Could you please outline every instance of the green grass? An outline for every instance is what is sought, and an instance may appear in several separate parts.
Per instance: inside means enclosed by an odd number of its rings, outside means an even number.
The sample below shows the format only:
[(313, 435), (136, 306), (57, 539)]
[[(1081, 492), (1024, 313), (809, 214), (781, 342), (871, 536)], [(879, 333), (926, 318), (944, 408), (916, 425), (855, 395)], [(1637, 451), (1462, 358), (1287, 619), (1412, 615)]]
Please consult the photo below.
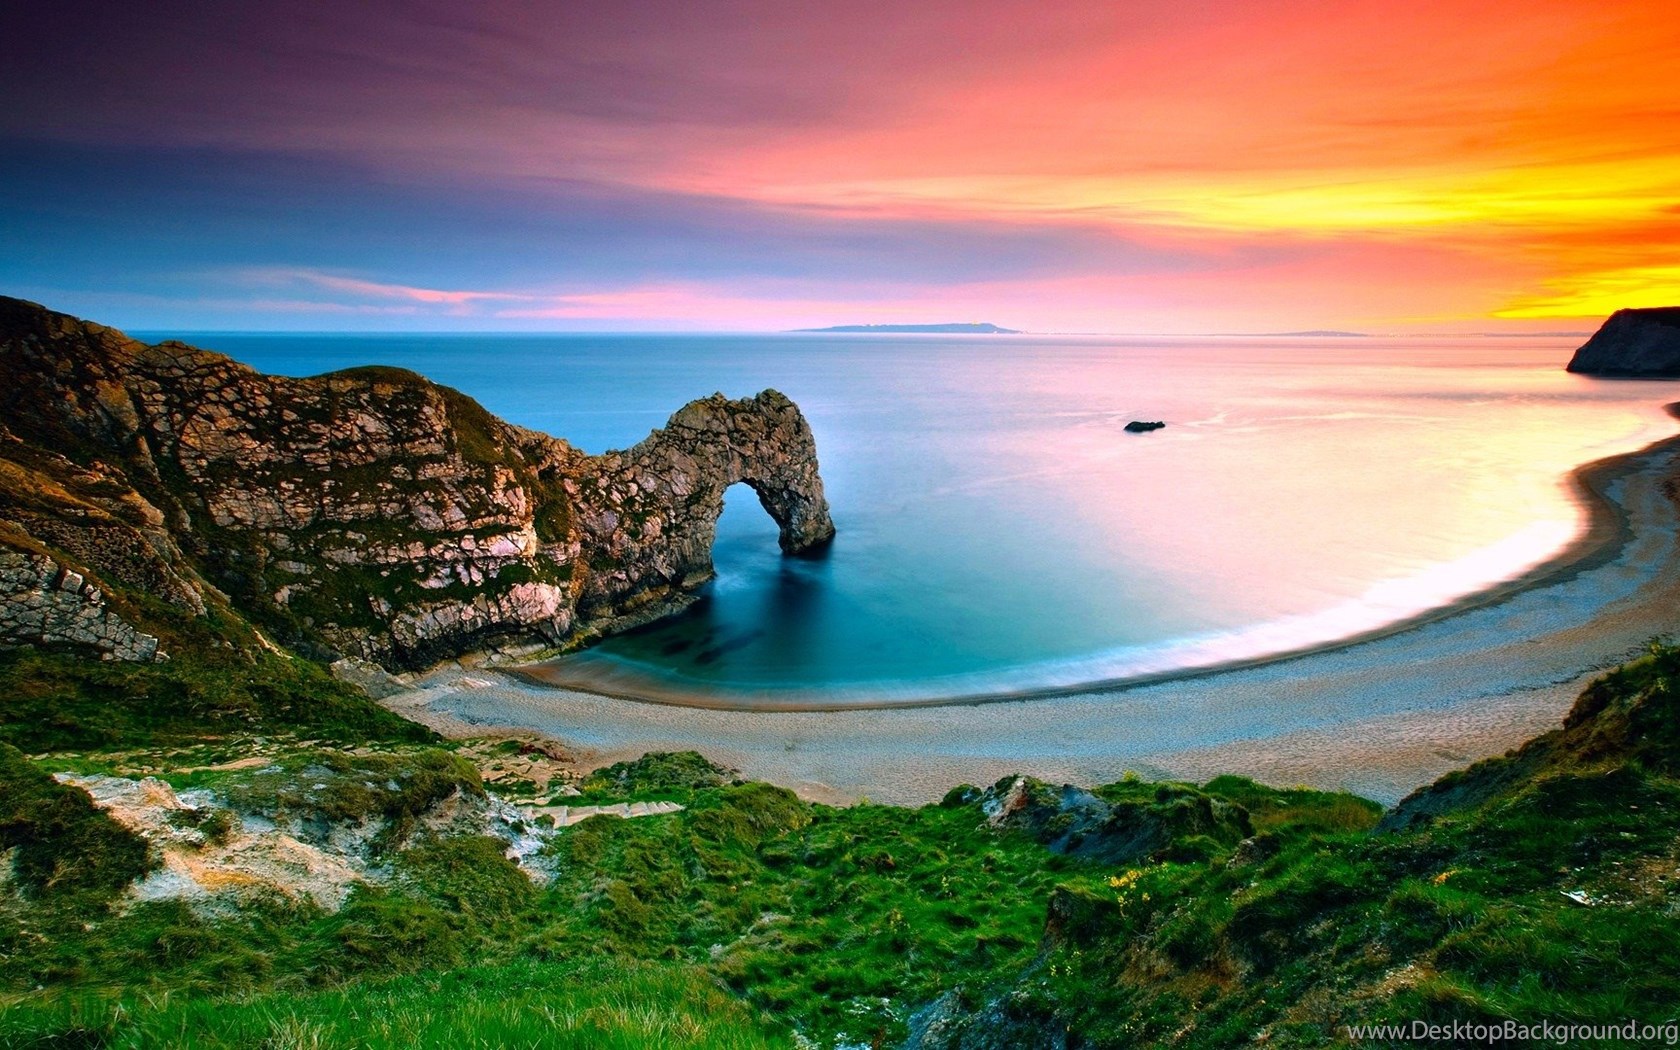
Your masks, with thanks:
[[(114, 910), (84, 906), (130, 875), (120, 836), (21, 755), (0, 751), (0, 766), (20, 801), (6, 817), (21, 893), (0, 887), (0, 997), (0, 1045), (177, 1046), (185, 1031), (201, 1046), (781, 1046), (794, 1032), (821, 1045), (892, 1045), (906, 1038), (915, 1011), (940, 1002), (950, 1034), (986, 1045), (1044, 1045), (1071, 1034), (1085, 1047), (1325, 1046), (1346, 1024), (1422, 1020), (1611, 1021), (1670, 1018), (1680, 995), (1680, 782), (1669, 746), (1680, 717), (1680, 657), (1664, 647), (1591, 687), (1563, 730), (1443, 781), (1388, 815), (1357, 797), (1222, 777), (1201, 785), (1124, 780), (1083, 794), (1029, 781), (1027, 808), (994, 828), (982, 808), (988, 794), (967, 786), (924, 808), (812, 805), (773, 785), (743, 782), (693, 752), (651, 755), (587, 777), (579, 803), (676, 799), (682, 813), (629, 820), (598, 816), (557, 833), (550, 847), (553, 881), (537, 885), (505, 857), (500, 840), (421, 831), (439, 801), (483, 791), (473, 769), (444, 749), (396, 743), (362, 754), (294, 741), (263, 768), (164, 775), (218, 791), (230, 802), (319, 821), (384, 825), (384, 886), (359, 888), (336, 914), (276, 899), (218, 915), (163, 901)], [(87, 887), (42, 894), (33, 859), (88, 855)], [(79, 761), (117, 764), (114, 752)]]
[[(1153, 864), (1109, 901), (1098, 891), (1061, 887), (1052, 907), (1052, 947), (1039, 966), (993, 989), (1034, 1032), (1072, 1029), (1091, 1046), (1166, 1045), (1214, 1048), (1266, 1037), (1269, 1046), (1321, 1046), (1348, 1024), (1471, 1021), (1607, 1023), (1635, 1017), (1668, 1020), (1680, 998), (1680, 787), (1661, 741), (1673, 731), (1676, 660), (1665, 650), (1594, 685), (1565, 728), (1516, 753), (1456, 775), (1415, 801), (1429, 817), (1373, 834), (1374, 806), (1310, 791), (1277, 791), (1228, 777), (1202, 787), (1246, 807), (1257, 835), (1207, 864)], [(1448, 793), (1460, 804), (1438, 810), (1441, 794)]]
[(31, 753), (71, 750), (94, 751), (171, 744), (195, 744), (215, 736), (297, 735), (347, 743), (435, 741), (433, 733), (388, 711), (311, 662), (266, 653), (232, 652), (175, 655), (168, 663), (147, 665), (92, 661), (79, 656), (21, 650), (0, 653), (0, 741)]
[(558, 1050), (770, 1050), (794, 1045), (772, 1023), (720, 989), (695, 968), (605, 960), (568, 966), (527, 960), (361, 984), (307, 995), (271, 994), (227, 1002), (168, 995), (149, 998), (79, 997), (14, 1008), (0, 1016), (0, 1049), (82, 1047), (127, 1049), (192, 1047), (213, 1050), (225, 1048), (404, 1050), (414, 1047), (471, 1048), (543, 1047)]
[(620, 762), (593, 772), (578, 785), (581, 794), (577, 800), (579, 805), (595, 801), (652, 800), (656, 799), (681, 800), (691, 797), (695, 790), (720, 786), (730, 779), (729, 772), (693, 751), (671, 753), (651, 752), (634, 761)]
[[(696, 790), (683, 815), (626, 821), (597, 817), (567, 830), (557, 841), (558, 876), (548, 895), (555, 921), (539, 935), (538, 950), (561, 958), (604, 946), (628, 955), (706, 962), (746, 1000), (813, 1033), (848, 1036), (860, 1042), (903, 1037), (907, 1006), (1031, 959), (1042, 933), (1045, 898), (1058, 876), (1079, 867), (1024, 836), (1002, 835), (987, 828), (976, 807), (908, 809), (867, 804), (842, 809), (804, 804), (785, 791), (760, 783)], [(651, 763), (656, 782), (672, 763), (663, 755)]]
[(86, 891), (102, 896), (114, 894), (150, 868), (145, 841), (122, 827), (95, 807), (84, 792), (61, 785), (14, 748), (0, 742), (0, 855), (12, 850), (11, 875), (26, 893), (33, 895)]
[(286, 754), (264, 768), (172, 779), (183, 782), (215, 786), (233, 807), (262, 810), (282, 818), (293, 817), (331, 824), (377, 821), (383, 825), (382, 840), (396, 843), (407, 837), (423, 814), (456, 794), (481, 797), (485, 794), (477, 769), (462, 757), (438, 748), (405, 749), (388, 753), (354, 754), (318, 747)]

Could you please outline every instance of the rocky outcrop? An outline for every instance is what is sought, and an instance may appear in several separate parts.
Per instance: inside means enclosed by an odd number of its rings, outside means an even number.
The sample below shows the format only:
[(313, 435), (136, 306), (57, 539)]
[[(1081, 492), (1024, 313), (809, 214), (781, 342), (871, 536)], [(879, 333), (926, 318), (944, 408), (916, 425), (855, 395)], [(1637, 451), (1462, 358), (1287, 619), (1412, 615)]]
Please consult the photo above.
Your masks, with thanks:
[(683, 406), (660, 431), (628, 451), (607, 453), (582, 465), (564, 485), (574, 502), (579, 539), (594, 568), (580, 589), (580, 609), (586, 617), (640, 619), (636, 612), (644, 603), (693, 586), (712, 576), (711, 550), (726, 488), (737, 483), (747, 484), (779, 527), (779, 546), (787, 554), (801, 554), (819, 548), (835, 535), (819, 476), (813, 435), (797, 406), (777, 391), (766, 391), (751, 399), (729, 400), (719, 394)]
[[(551, 865), (542, 852), (551, 834), (547, 826), (530, 823), (520, 811), (497, 798), (465, 785), (427, 803), (400, 822), (381, 812), (349, 814), (330, 794), (344, 776), (323, 765), (298, 771), (274, 764), (255, 770), (225, 771), (233, 791), (198, 788), (178, 791), (159, 778), (65, 773), (54, 774), (59, 783), (85, 791), (95, 806), (145, 842), (157, 866), (129, 888), (130, 898), (140, 901), (181, 900), (206, 912), (265, 899), (286, 898), (330, 911), (340, 910), (356, 886), (394, 881), (389, 852), (417, 841), (480, 835), (491, 840), (534, 881), (547, 881)], [(375, 795), (388, 792), (376, 784)]]
[(1577, 350), (1567, 367), (1569, 372), (1612, 377), (1680, 377), (1680, 307), (1642, 309), (1625, 309), (1615, 312), (1585, 344)]
[[(1100, 794), (1071, 785), (1055, 787), (1028, 776), (1006, 777), (976, 799), (989, 827), (1024, 833), (1053, 852), (1116, 864), (1166, 858), (1164, 853), (1187, 841), (1216, 842), (1229, 847), (1254, 833), (1248, 813), (1237, 805), (1187, 785), (1168, 784), (1137, 786), (1124, 782), (1099, 789)], [(948, 797), (948, 804), (967, 804), (969, 799)]]
[(30, 555), (0, 547), (0, 648), (35, 647), (86, 647), (106, 659), (147, 662), (163, 659), (157, 638), (138, 631), (105, 605), (102, 592), (79, 573), (63, 567), (44, 555)]
[(467, 396), (400, 369), (362, 368), (302, 380), (262, 375), (223, 356), (169, 341), (150, 347), (112, 330), (17, 300), (0, 300), (0, 521), (104, 580), (160, 598), (189, 617), (223, 601), (291, 644), (321, 656), (361, 658), (391, 669), (418, 667), (472, 650), (513, 643), (570, 644), (679, 608), (712, 572), (710, 548), (725, 489), (747, 483), (781, 527), (781, 546), (791, 555), (813, 550), (834, 535), (809, 427), (794, 403), (773, 390), (735, 401), (718, 394), (683, 407), (665, 427), (631, 449), (590, 457), (560, 440), (497, 420)]

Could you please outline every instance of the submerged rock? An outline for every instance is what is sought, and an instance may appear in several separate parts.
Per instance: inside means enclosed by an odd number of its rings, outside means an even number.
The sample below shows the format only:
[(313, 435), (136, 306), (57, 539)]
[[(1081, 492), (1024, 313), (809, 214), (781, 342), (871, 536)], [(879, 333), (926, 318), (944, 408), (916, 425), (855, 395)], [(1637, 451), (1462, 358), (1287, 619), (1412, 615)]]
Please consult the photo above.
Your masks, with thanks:
[(591, 457), (561, 440), (499, 421), (469, 397), (398, 368), (358, 368), (305, 379), (265, 376), (223, 356), (172, 341), (148, 346), (107, 328), (18, 300), (0, 298), (0, 550), (20, 559), (45, 556), (89, 590), (48, 594), (25, 580), (0, 588), (0, 642), (88, 644), (116, 658), (150, 659), (156, 643), (100, 604), (100, 587), (143, 593), (196, 617), (225, 604), (311, 656), (368, 660), (388, 670), (413, 669), (473, 651), (571, 644), (656, 618), (688, 603), (691, 590), (712, 575), (711, 547), (726, 488), (745, 482), (780, 527), (780, 546), (789, 555), (813, 551), (834, 536), (810, 428), (797, 406), (776, 390), (734, 400), (718, 394), (690, 403), (635, 447)]
[(1680, 377), (1680, 306), (1643, 309), (1625, 309), (1615, 312), (1585, 344), (1578, 349), (1567, 366), (1568, 372), (1611, 377)]

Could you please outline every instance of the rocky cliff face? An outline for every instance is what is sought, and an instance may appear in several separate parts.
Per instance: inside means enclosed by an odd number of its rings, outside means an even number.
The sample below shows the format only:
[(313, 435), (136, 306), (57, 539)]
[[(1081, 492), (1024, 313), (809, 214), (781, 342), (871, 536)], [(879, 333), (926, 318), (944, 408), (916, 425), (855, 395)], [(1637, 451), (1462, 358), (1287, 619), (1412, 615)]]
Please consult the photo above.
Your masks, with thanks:
[(749, 484), (781, 527), (782, 549), (797, 555), (833, 537), (810, 429), (796, 405), (774, 390), (736, 401), (717, 395), (691, 403), (638, 446), (594, 458), (554, 438), (504, 423), (462, 394), (398, 369), (363, 368), (301, 380), (265, 376), (222, 356), (173, 342), (146, 346), (115, 331), (17, 300), (0, 299), (0, 550), (49, 559), (111, 589), (190, 618), (230, 607), (288, 643), (321, 656), (354, 656), (394, 668), (419, 667), (463, 652), (512, 642), (571, 643), (670, 611), (711, 574), (710, 548), (725, 489), (738, 482)]
[(158, 638), (138, 631), (105, 605), (101, 591), (78, 572), (62, 567), (47, 556), (28, 554), (0, 547), (0, 647), (70, 644), (88, 648), (107, 659), (150, 662), (159, 657)]
[(1634, 377), (1680, 377), (1680, 307), (1619, 310), (1608, 319), (1586, 344), (1579, 348), (1567, 366), (1567, 371), (1592, 375)]

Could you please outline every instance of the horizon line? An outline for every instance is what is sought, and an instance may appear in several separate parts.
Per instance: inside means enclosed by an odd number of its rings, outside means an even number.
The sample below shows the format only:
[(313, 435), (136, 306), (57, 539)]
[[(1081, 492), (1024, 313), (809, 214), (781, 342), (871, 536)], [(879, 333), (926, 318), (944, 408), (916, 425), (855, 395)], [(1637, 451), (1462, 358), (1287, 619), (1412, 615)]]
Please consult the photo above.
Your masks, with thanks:
[(846, 332), (815, 329), (396, 329), (260, 328), (125, 327), (106, 325), (126, 333), (169, 337), (183, 335), (294, 336), (525, 336), (532, 337), (577, 336), (671, 337), (684, 336), (816, 336), (874, 338), (916, 337), (942, 339), (983, 337), (1004, 340), (1020, 337), (1167, 338), (1290, 338), (1313, 339), (1473, 338), (1562, 338), (1591, 337), (1593, 330), (1565, 330), (1492, 332), (1488, 331), (1370, 332), (1300, 330), (1259, 332), (1217, 332), (1022, 330), (1004, 333), (881, 332)]

